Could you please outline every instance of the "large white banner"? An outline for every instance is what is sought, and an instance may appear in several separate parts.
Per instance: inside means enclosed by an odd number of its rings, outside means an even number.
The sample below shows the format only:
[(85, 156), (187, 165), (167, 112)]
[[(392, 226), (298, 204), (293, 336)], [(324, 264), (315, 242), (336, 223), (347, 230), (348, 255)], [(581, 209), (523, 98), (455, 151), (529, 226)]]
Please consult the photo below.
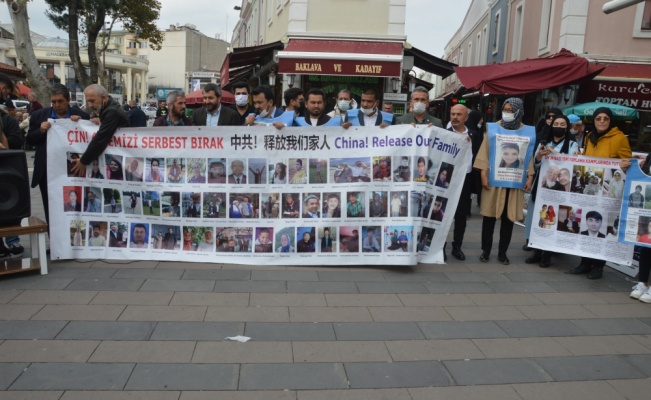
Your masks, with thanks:
[(470, 145), (463, 136), (438, 128), (403, 126), (380, 127), (319, 127), (315, 128), (229, 127), (136, 128), (119, 130), (103, 155), (89, 166), (85, 176), (75, 177), (68, 172), (72, 160), (85, 150), (98, 126), (86, 121), (52, 120), (52, 127), (48, 134), (48, 167), (52, 257), (56, 259), (84, 258), (173, 260), (254, 264), (303, 265), (313, 263), (328, 265), (361, 264), (411, 265), (421, 262), (443, 262), (442, 248), (452, 221), (465, 176)]
[(620, 160), (558, 154), (544, 157), (542, 162), (534, 210), (527, 210), (534, 213), (529, 245), (534, 248), (610, 261), (625, 265), (631, 265), (633, 254), (633, 246), (618, 242), (618, 232), (620, 224), (620, 211), (626, 176), (619, 167)]

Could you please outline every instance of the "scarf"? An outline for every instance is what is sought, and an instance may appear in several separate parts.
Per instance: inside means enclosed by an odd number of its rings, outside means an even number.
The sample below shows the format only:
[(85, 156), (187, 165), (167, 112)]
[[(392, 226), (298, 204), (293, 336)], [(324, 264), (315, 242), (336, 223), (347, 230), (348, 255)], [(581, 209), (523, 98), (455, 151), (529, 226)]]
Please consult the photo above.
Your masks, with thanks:
[(588, 136), (588, 138), (592, 144), (596, 147), (598, 140), (611, 130), (613, 121), (613, 115), (611, 109), (606, 107), (599, 107), (594, 111), (593, 115), (593, 119), (600, 114), (606, 114), (610, 118), (610, 122), (607, 129), (600, 133), (596, 129), (593, 133)]
[(501, 125), (506, 129), (512, 130), (516, 130), (520, 128), (520, 127), (524, 112), (523, 107), (523, 102), (521, 99), (514, 97), (505, 100), (503, 104), (510, 104), (513, 110), (514, 116), (514, 120), (510, 122), (501, 121)]

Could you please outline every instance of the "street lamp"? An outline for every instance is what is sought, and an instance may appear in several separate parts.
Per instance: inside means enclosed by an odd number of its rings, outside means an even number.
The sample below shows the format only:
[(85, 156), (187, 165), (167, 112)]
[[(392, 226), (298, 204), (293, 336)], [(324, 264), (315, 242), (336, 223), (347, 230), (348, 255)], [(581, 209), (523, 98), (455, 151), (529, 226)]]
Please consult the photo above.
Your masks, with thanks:
[[(416, 86), (416, 80), (415, 73), (412, 69), (410, 72), (409, 70), (409, 92), (412, 93)], [(413, 73), (415, 74), (412, 74)]]
[(273, 87), (276, 83), (276, 77), (275, 68), (272, 67), (269, 74), (268, 79), (269, 77), (269, 85)]
[(395, 77), (393, 78), (391, 78), (392, 88), (393, 92), (396, 93), (399, 91), (400, 87), (400, 79)]
[(288, 87), (291, 88), (294, 86), (296, 75), (294, 74), (289, 74), (288, 77)]

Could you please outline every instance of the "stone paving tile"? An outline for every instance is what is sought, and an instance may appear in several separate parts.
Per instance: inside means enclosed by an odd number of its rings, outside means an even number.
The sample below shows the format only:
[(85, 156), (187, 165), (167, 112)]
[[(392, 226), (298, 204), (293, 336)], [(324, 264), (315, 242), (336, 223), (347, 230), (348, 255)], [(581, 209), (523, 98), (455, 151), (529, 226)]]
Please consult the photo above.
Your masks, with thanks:
[(602, 300), (601, 304), (605, 303), (614, 304), (638, 304), (636, 300), (629, 297), (628, 295), (632, 289), (633, 286), (635, 286), (631, 281), (629, 287), (629, 288), (623, 292), (622, 291), (612, 292), (602, 292), (594, 293), (595, 296)]
[(633, 355), (623, 356), (626, 361), (634, 366), (648, 378), (651, 378), (651, 354), (635, 354)]
[(163, 269), (153, 269), (135, 268), (133, 269), (121, 269), (116, 272), (111, 278), (126, 279), (157, 279), (159, 280), (166, 279), (179, 280), (183, 274), (183, 270)]
[(83, 391), (66, 391), (60, 400), (87, 400), (91, 398), (94, 400), (178, 400), (181, 393), (178, 391), (124, 391), (120, 392), (102, 391), (89, 392)]
[(640, 343), (646, 347), (650, 349), (651, 349), (651, 335), (638, 335), (636, 336), (631, 336), (631, 338), (632, 338)]
[(70, 292), (66, 291), (46, 290), (25, 290), (13, 299), (10, 303), (13, 304), (89, 304), (93, 298), (97, 295), (97, 291), (90, 291), (86, 292), (82, 291)]
[(463, 283), (482, 282), (509, 282), (509, 279), (503, 273), (493, 272), (477, 272), (473, 273), (463, 272), (445, 272), (445, 277), (446, 275), (451, 282)]
[(606, 382), (610, 385), (627, 400), (648, 400), (648, 394), (651, 393), (651, 378), (645, 379), (633, 379), (613, 380), (609, 380)]
[(650, 306), (641, 302), (637, 302), (632, 304), (617, 304), (603, 305), (599, 304), (595, 305), (585, 305), (585, 308), (592, 312), (595, 315), (600, 318), (630, 318), (647, 317), (651, 311), (651, 307)]
[(528, 359), (488, 359), (486, 360), (468, 360), (444, 361), (443, 363), (458, 385), (475, 385), (538, 382), (547, 382), (553, 379), (534, 362)]
[(174, 293), (170, 292), (149, 292), (115, 291), (102, 291), (97, 294), (90, 303), (91, 304), (122, 305), (168, 305)]
[(211, 341), (216, 341), (223, 340), (227, 337), (241, 335), (244, 333), (244, 323), (199, 322), (158, 322), (151, 336), (150, 340), (177, 340), (198, 341), (202, 340)]
[(369, 282), (382, 281), (386, 281), (385, 277), (382, 273), (378, 272), (373, 272), (357, 271), (353, 272), (347, 271), (318, 271), (317, 273), (320, 281), (331, 282), (347, 281), (348, 282), (358, 281)]
[(55, 338), (62, 340), (148, 340), (156, 324), (153, 322), (131, 322), (77, 321), (71, 321), (65, 327)]
[(528, 293), (557, 292), (546, 283), (544, 282), (488, 282), (487, 285), (497, 292), (504, 293)]
[(609, 292), (618, 291), (613, 288), (603, 284), (593, 282), (584, 278), (584, 280), (578, 281), (574, 280), (570, 281), (554, 282), (547, 282), (547, 285), (557, 291), (562, 293), (573, 292)]
[(102, 364), (80, 363), (34, 363), (29, 366), (11, 386), (9, 390), (122, 390), (134, 367), (134, 364)]
[(2, 289), (4, 290), (0, 290), (0, 304), (6, 304), (19, 295), (24, 291), (20, 290), (6, 290)]
[(603, 355), (601, 356), (569, 357), (558, 357), (538, 358), (534, 359), (543, 369), (557, 381), (588, 381), (612, 379), (626, 379), (645, 378), (644, 374), (631, 364), (627, 362), (621, 356)]
[(92, 268), (125, 268), (127, 269), (136, 268), (140, 269), (145, 268), (151, 268), (149, 269), (157, 268), (161, 264), (165, 264), (157, 261), (139, 261), (136, 263), (130, 260), (114, 260), (106, 261), (102, 260), (98, 260), (93, 262), (90, 266)]
[(287, 290), (287, 282), (281, 281), (216, 281), (213, 291), (223, 293), (285, 293)]
[(434, 386), (446, 386), (454, 384), (450, 376), (440, 361), (414, 361), (412, 362), (374, 363), (346, 363), (345, 365), (350, 387), (354, 389), (367, 388), (401, 388)]
[(241, 366), (238, 390), (275, 390), (326, 389), (338, 389), (348, 388), (346, 373), (342, 364), (338, 363), (303, 363), (299, 364), (245, 364)]
[(386, 341), (385, 343), (391, 355), (393, 361), (415, 361), (469, 359), (481, 359), (485, 358), (481, 351), (475, 346), (471, 340), (463, 339), (453, 339), (449, 340), (404, 340)]
[(591, 335), (636, 335), (651, 334), (651, 327), (643, 323), (639, 320), (631, 318), (613, 318), (611, 319), (603, 318), (601, 319), (596, 319), (574, 320), (572, 322)]
[(221, 307), (209, 306), (204, 321), (236, 322), (289, 322), (289, 312), (287, 307)]
[[(472, 306), (476, 304), (470, 299), (469, 295), (463, 294), (398, 294), (397, 296), (405, 306), (433, 306), (437, 307), (448, 306)], [(382, 306), (382, 304), (377, 304), (377, 306)]]
[(119, 321), (203, 321), (208, 307), (202, 306), (133, 306), (129, 305), (120, 316)]
[(496, 321), (497, 325), (510, 336), (518, 338), (533, 337), (546, 337), (569, 336), (577, 336), (586, 335), (587, 333), (576, 325), (569, 321), (563, 320), (551, 320), (535, 320), (513, 321)]
[(66, 326), (67, 321), (0, 321), (0, 339), (22, 339), (41, 340), (54, 339), (57, 334)]
[(287, 284), (287, 292), (292, 293), (320, 293), (343, 294), (359, 293), (356, 283), (354, 282), (314, 282), (290, 281)]
[(494, 293), (494, 289), (489, 286), (484, 282), (471, 282), (467, 283), (461, 282), (451, 282), (449, 283), (425, 283), (426, 288), (430, 293), (437, 294), (457, 293), (458, 294), (483, 293)]
[(411, 400), (430, 400), (434, 399), (457, 400), (523, 400), (510, 385), (478, 385), (476, 386), (456, 386), (442, 387), (412, 388), (408, 389), (411, 396)]
[(535, 305), (533, 306), (517, 306), (517, 309), (530, 319), (571, 319), (592, 318), (596, 316), (581, 305)]
[(413, 321), (451, 321), (452, 319), (443, 307), (404, 307), (400, 308), (396, 307), (368, 307), (369, 310), (375, 322), (391, 322), (404, 321), (408, 322)]
[(214, 281), (186, 280), (147, 279), (139, 290), (142, 291), (169, 292), (212, 292), (214, 285)]
[(520, 293), (494, 293), (492, 294), (470, 294), (466, 295), (478, 306), (510, 306), (533, 305), (540, 305), (543, 303), (532, 294)]
[(125, 390), (233, 390), (237, 388), (239, 366), (235, 364), (137, 364), (126, 385)]
[(507, 279), (513, 282), (559, 282), (568, 281), (569, 275), (559, 273), (555, 271), (549, 272), (509, 272), (504, 274)]
[(195, 262), (173, 261), (161, 261), (156, 263), (155, 268), (162, 269), (180, 269), (184, 270), (195, 269), (207, 269), (211, 270), (218, 269), (223, 269), (224, 264), (218, 263), (203, 263)]
[(305, 270), (287, 270), (285, 271), (251, 271), (251, 280), (256, 281), (298, 281), (303, 282), (314, 281), (318, 281), (319, 277), (317, 271)]
[(64, 392), (60, 391), (43, 391), (39, 392), (27, 391), (13, 391), (9, 392), (0, 392), (0, 400), (60, 400)]
[(138, 291), (144, 282), (144, 279), (110, 279), (76, 279), (66, 287), (66, 290), (97, 291)]
[(31, 318), (34, 320), (77, 320), (114, 321), (118, 318), (125, 308), (123, 305), (47, 305)]
[(418, 325), (414, 322), (375, 322), (373, 323), (334, 323), (334, 328), (337, 340), (344, 341), (355, 341), (359, 340), (364, 341), (378, 340), (423, 339), (424, 337)]
[(337, 340), (335, 334), (332, 324), (328, 323), (262, 323), (252, 322), (246, 324), (244, 335), (250, 337), (254, 340), (259, 341), (331, 341)]
[(246, 269), (234, 270), (221, 270), (217, 269), (213, 270), (193, 269), (189, 269), (184, 271), (182, 279), (195, 280), (229, 281), (247, 281), (251, 279), (251, 271)]
[(115, 268), (100, 268), (78, 267), (71, 267), (57, 266), (48, 270), (49, 274), (54, 278), (95, 279), (107, 279), (112, 277), (119, 270)]
[(4, 291), (7, 290), (63, 290), (75, 280), (71, 278), (56, 278), (38, 275), (22, 275), (20, 276), (10, 277), (0, 281), (0, 290)]
[(292, 363), (292, 345), (288, 342), (274, 342), (250, 341), (246, 343), (242, 343), (234, 341), (225, 341), (221, 342), (201, 342), (197, 343), (192, 360), (193, 363), (202, 363), (206, 364), (215, 363), (225, 364), (256, 363)]
[(190, 363), (196, 344), (194, 341), (103, 341), (99, 345), (88, 361), (94, 363)]
[(345, 341), (329, 342), (293, 342), (292, 345), (294, 362), (391, 362), (392, 359), (387, 348), (383, 342), (375, 341), (370, 341), (366, 342), (356, 341), (349, 342)]
[(651, 351), (640, 345), (640, 343), (629, 336), (594, 336), (560, 337), (553, 339), (570, 351), (574, 356), (591, 356), (596, 355), (650, 353)]
[(427, 283), (397, 282), (357, 282), (357, 287), (360, 293), (428, 293), (428, 289), (426, 287)]
[(651, 326), (651, 318), (638, 318), (639, 320), (649, 326)]
[(479, 348), (486, 358), (525, 358), (534, 357), (571, 356), (571, 353), (552, 338), (543, 337), (539, 338), (511, 338), (489, 339), (473, 339), (473, 343)]
[(285, 391), (271, 391), (268, 390), (264, 391), (183, 391), (179, 399), (177, 400), (241, 400), (296, 400), (296, 392), (287, 390)]
[(397, 294), (325, 294), (326, 305), (331, 307), (342, 306), (349, 306), (353, 307), (368, 306), (401, 307), (404, 305)]
[(278, 306), (313, 307), (320, 306), (327, 306), (326, 297), (324, 294), (313, 294), (291, 293), (278, 294), (260, 293), (252, 293), (249, 298), (250, 306), (265, 306), (269, 307)]
[(0, 320), (27, 320), (31, 318), (41, 310), (45, 306), (41, 305), (28, 305), (0, 304)]
[(0, 362), (64, 362), (75, 363), (86, 362), (98, 345), (99, 341), (93, 341), (77, 340), (73, 341), (61, 340), (6, 340), (0, 346)]
[(350, 389), (346, 390), (324, 390), (312, 391), (306, 390), (297, 392), (297, 400), (412, 400), (407, 389)]
[(388, 272), (383, 274), (387, 282), (404, 283), (416, 283), (439, 282), (444, 282), (442, 283), (450, 282), (450, 280), (446, 274), (442, 272), (414, 272), (410, 273), (392, 272)]
[(595, 381), (591, 382), (555, 382), (528, 384), (521, 384), (513, 385), (514, 390), (525, 400), (567, 399), (578, 400), (624, 400), (624, 397), (605, 381)]
[(249, 306), (249, 293), (215, 293), (187, 292), (178, 292), (174, 293), (169, 305), (186, 306), (190, 306), (195, 305), (199, 306), (203, 305), (208, 306), (220, 306), (224, 307), (231, 306)]
[(6, 390), (13, 381), (22, 373), (24, 369), (28, 367), (29, 363), (0, 363), (0, 390)]
[(427, 339), (462, 339), (485, 338), (500, 338), (509, 336), (493, 321), (473, 321), (467, 322), (453, 321), (451, 322), (421, 322), (418, 324)]
[[(289, 307), (290, 322), (370, 322), (374, 320), (367, 307)], [(394, 306), (390, 309), (396, 309)]]
[(444, 307), (453, 319), (459, 321), (506, 320), (523, 320), (528, 318), (514, 306), (495, 306), (491, 307), (477, 306), (475, 307)]
[(593, 293), (536, 293), (531, 294), (543, 303), (549, 305), (570, 305), (601, 304), (605, 304), (606, 302), (603, 298)]

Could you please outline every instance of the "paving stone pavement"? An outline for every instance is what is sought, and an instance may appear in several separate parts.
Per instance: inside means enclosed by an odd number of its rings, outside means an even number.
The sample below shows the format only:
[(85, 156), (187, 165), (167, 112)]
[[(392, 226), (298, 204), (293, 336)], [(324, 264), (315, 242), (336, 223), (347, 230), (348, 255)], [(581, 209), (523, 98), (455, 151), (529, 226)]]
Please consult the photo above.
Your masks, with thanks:
[[(649, 399), (651, 388), (651, 306), (628, 298), (633, 280), (609, 268), (598, 282), (563, 273), (577, 264), (577, 257), (555, 255), (551, 269), (523, 263), (528, 254), (521, 250), (523, 228), (516, 226), (509, 256), (512, 265), (478, 262), (481, 220), (474, 206), (463, 247), (468, 259), (462, 262), (451, 258), (447, 265), (386, 266), (277, 266), (271, 267), (177, 262), (74, 260), (51, 262), (49, 276), (29, 273), (0, 277), (0, 400), (209, 400), (264, 400), (374, 399), (408, 400), (443, 399), (520, 400), (553, 399), (592, 400)], [(42, 215), (38, 190), (32, 192), (33, 214)], [(231, 342), (224, 338), (239, 335), (252, 337), (248, 343)]]

